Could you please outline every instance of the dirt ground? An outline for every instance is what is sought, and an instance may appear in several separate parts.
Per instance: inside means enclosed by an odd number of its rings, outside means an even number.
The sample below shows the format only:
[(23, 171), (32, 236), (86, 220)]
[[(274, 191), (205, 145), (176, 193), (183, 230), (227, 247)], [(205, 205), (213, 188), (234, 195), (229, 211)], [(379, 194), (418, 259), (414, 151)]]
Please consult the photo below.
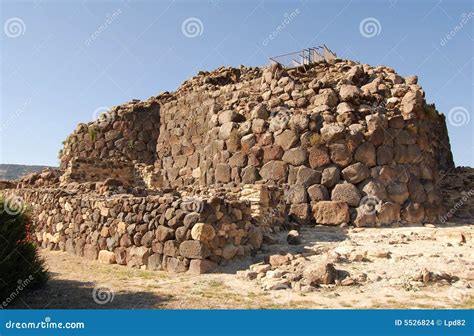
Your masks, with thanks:
[[(155, 272), (116, 265), (105, 265), (61, 252), (41, 251), (52, 278), (44, 288), (27, 293), (8, 308), (116, 308), (139, 309), (148, 308), (169, 309), (220, 308), (267, 309), (290, 308), (474, 308), (474, 262), (473, 244), (474, 225), (436, 227), (429, 225), (397, 228), (352, 228), (326, 227), (306, 228), (301, 231), (303, 244), (295, 246), (286, 244), (286, 233), (279, 234), (280, 244), (266, 245), (257, 255), (240, 259), (220, 268), (216, 273), (196, 276), (185, 274), (174, 275), (163, 272)], [(249, 265), (263, 260), (271, 254), (288, 253), (301, 253), (311, 260), (317, 260), (325, 255), (335, 252), (346, 257), (343, 261), (335, 264), (336, 268), (355, 274), (365, 273), (367, 281), (349, 286), (326, 286), (304, 293), (289, 289), (264, 291), (259, 281), (245, 279), (236, 275), (236, 271), (247, 269)], [(445, 273), (458, 277), (457, 282), (438, 281), (427, 283), (412, 280), (412, 276), (424, 268), (432, 272)]]

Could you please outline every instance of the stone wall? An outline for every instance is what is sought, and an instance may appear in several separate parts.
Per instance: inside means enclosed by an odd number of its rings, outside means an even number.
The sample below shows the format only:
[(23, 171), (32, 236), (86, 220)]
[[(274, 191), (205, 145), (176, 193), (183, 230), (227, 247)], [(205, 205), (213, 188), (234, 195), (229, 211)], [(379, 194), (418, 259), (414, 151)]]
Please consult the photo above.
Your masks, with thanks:
[(203, 73), (187, 82), (176, 94), (177, 99), (163, 104), (161, 109), (162, 121), (157, 147), (156, 169), (161, 169), (165, 186), (178, 187), (194, 184), (207, 185), (236, 185), (260, 181), (284, 186), (291, 215), (302, 224), (312, 220), (322, 224), (338, 224), (351, 222), (361, 226), (385, 225), (400, 221), (412, 223), (437, 221), (442, 196), (437, 185), (438, 171), (453, 166), (444, 117), (435, 110), (434, 106), (426, 104), (423, 92), (414, 76), (403, 78), (387, 67), (372, 67), (348, 61), (336, 61), (332, 63), (319, 63), (307, 72), (288, 71), (275, 67), (263, 69), (240, 68), (238, 81), (210, 84), (208, 79), (213, 76), (229, 77), (230, 69), (223, 68), (212, 74)]
[[(62, 188), (24, 189), (6, 189), (2, 191), (4, 197), (16, 197), (32, 207), (36, 240), (44, 248), (64, 251), (93, 260), (155, 270), (163, 269), (172, 272), (185, 272), (200, 273), (209, 271), (218, 264), (240, 255), (246, 255), (261, 246), (263, 237), (282, 223), (282, 213), (267, 210), (276, 207), (267, 191), (260, 188), (261, 193), (255, 197), (253, 207), (250, 200), (241, 198), (240, 193), (225, 192), (225, 196), (212, 196), (207, 198), (181, 195), (175, 192), (143, 197), (136, 197), (129, 194), (115, 194), (101, 195), (91, 191), (87, 192)], [(267, 218), (263, 223), (255, 214), (265, 213)]]
[[(414, 223), (437, 221), (443, 196), (438, 185), (439, 171), (454, 167), (444, 117), (424, 100), (424, 92), (417, 82), (416, 76), (402, 77), (389, 67), (375, 67), (346, 60), (314, 63), (303, 72), (299, 69), (286, 70), (275, 66), (264, 68), (220, 68), (213, 72), (201, 72), (172, 93), (163, 93), (144, 102), (124, 105), (130, 122), (118, 131), (102, 130), (100, 144), (87, 145), (70, 138), (66, 142), (63, 161), (81, 153), (84, 146), (100, 157), (118, 159), (140, 159), (148, 165), (154, 158), (154, 168), (163, 187), (179, 189), (189, 186), (234, 186), (259, 183), (276, 184), (285, 190), (285, 201), (292, 217), (300, 223), (314, 222), (324, 224), (354, 223), (360, 226), (388, 225), (400, 221)], [(139, 136), (141, 128), (150, 132), (145, 151), (124, 148), (124, 139), (134, 139)], [(148, 116), (155, 122), (143, 124), (133, 122), (139, 114), (136, 109), (149, 111)], [(88, 138), (82, 130), (73, 134), (73, 138)], [(151, 152), (154, 141), (157, 147)]]
[(101, 159), (111, 159), (123, 161), (135, 161), (146, 164), (153, 164), (156, 158), (155, 149), (160, 125), (159, 110), (159, 104), (153, 101), (145, 102), (133, 101), (129, 103), (114, 107), (108, 112), (101, 114), (96, 121), (86, 124), (79, 124), (72, 134), (67, 138), (60, 154), (60, 168), (65, 171), (70, 160), (74, 158)]
[(117, 179), (125, 186), (131, 186), (135, 184), (135, 173), (136, 175), (134, 164), (130, 161), (118, 161), (102, 159), (81, 158), (75, 157), (68, 164), (64, 173), (61, 177), (62, 182), (77, 182), (81, 183), (88, 182), (97, 182), (104, 181), (108, 179)]

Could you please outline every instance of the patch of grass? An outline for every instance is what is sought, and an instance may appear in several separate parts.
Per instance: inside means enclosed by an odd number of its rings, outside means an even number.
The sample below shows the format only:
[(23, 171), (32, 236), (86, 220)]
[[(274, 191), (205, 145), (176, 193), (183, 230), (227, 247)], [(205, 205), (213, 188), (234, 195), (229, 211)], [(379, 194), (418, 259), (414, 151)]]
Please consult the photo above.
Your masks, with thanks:
[(318, 146), (322, 144), (323, 143), (321, 135), (318, 133), (312, 133), (309, 139), (309, 145), (312, 146)]

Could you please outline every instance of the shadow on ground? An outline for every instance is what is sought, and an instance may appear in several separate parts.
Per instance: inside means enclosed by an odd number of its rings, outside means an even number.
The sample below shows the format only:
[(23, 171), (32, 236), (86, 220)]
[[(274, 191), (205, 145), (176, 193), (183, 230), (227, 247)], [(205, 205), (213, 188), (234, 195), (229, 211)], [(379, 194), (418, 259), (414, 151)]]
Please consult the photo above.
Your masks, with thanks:
[(248, 257), (235, 258), (226, 265), (220, 266), (216, 272), (217, 273), (235, 274), (238, 270), (244, 270), (248, 269), (250, 265), (263, 261), (267, 261), (268, 256), (275, 254), (285, 254), (290, 253), (294, 255), (299, 254), (310, 255), (315, 254), (314, 247), (322, 243), (337, 242), (347, 240), (347, 229), (337, 226), (326, 226), (318, 225), (310, 227), (311, 226), (302, 227), (299, 231), (301, 239), (301, 244), (297, 245), (289, 245), (286, 240), (288, 232), (285, 230), (277, 234), (273, 237), (275, 240), (273, 244), (265, 243), (260, 250), (255, 255)]
[(124, 291), (114, 292), (113, 288), (109, 288), (105, 285), (97, 288), (92, 282), (82, 282), (71, 280), (61, 280), (55, 279), (56, 273), (51, 272), (51, 278), (43, 288), (26, 292), (6, 308), (13, 309), (138, 309), (159, 308), (165, 302), (172, 300), (172, 296), (159, 296), (150, 292), (140, 291)]

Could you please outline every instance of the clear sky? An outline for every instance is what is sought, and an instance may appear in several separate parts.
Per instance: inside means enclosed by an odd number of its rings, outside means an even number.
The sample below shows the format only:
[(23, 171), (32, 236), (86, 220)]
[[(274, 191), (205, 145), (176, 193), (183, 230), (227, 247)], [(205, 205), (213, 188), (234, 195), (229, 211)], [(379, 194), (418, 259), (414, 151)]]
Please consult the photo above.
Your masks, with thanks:
[(221, 66), (267, 66), (269, 57), (325, 43), (340, 56), (373, 65), (388, 65), (402, 75), (417, 74), (428, 101), (436, 103), (437, 108), (449, 116), (448, 128), (456, 165), (474, 165), (473, 66), (474, 10), (472, 1), (417, 1), (413, 0), (357, 1), (227, 1), (220, 0), (184, 1), (55, 1), (46, 0), (27, 1), (1, 0), (1, 86), (0, 163), (57, 165), (57, 155), (62, 142), (78, 123), (91, 121), (102, 110), (135, 98), (144, 100), (163, 91), (174, 91), (181, 83), (201, 70), (211, 70)]

